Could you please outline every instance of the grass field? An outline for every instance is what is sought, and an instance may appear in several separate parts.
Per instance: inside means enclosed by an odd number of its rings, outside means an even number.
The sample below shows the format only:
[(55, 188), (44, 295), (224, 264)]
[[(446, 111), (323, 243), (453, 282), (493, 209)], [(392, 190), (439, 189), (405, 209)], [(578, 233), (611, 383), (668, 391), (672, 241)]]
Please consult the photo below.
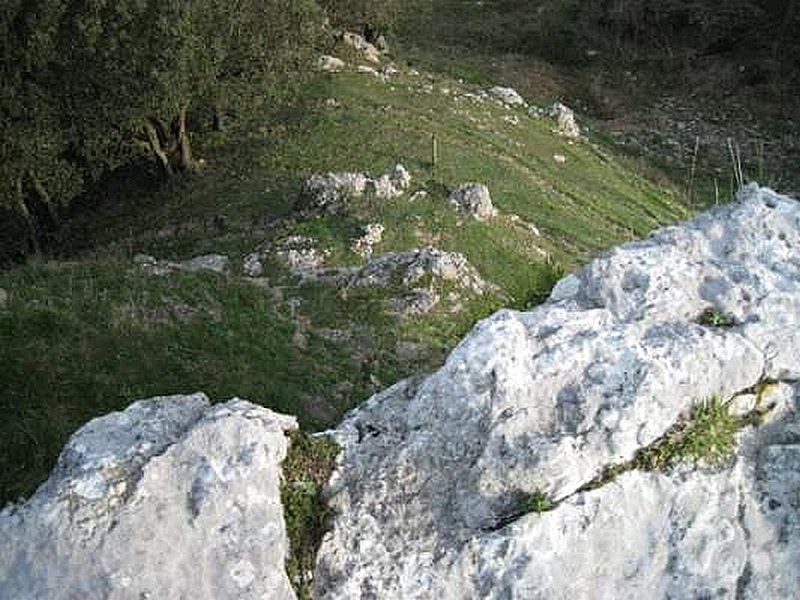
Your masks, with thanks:
[[(0, 311), (0, 408), (6, 416), (0, 424), (0, 501), (29, 494), (46, 476), (67, 436), (87, 420), (147, 396), (203, 391), (216, 400), (239, 396), (297, 416), (308, 431), (331, 426), (347, 410), (402, 377), (434, 368), (476, 321), (503, 306), (523, 308), (545, 297), (559, 268), (571, 270), (608, 247), (689, 215), (674, 190), (648, 177), (594, 138), (573, 144), (555, 133), (552, 119), (529, 117), (525, 110), (474, 98), (480, 87), (431, 72), (416, 73), (398, 60), (399, 73), (383, 79), (367, 73), (320, 74), (303, 91), (303, 102), (292, 110), (244, 119), (222, 133), (198, 136), (194, 145), (207, 164), (197, 175), (159, 187), (127, 181), (109, 184), (94, 196), (105, 198), (91, 211), (71, 218), (65, 231), (65, 255), (59, 260), (38, 260), (0, 275), (0, 286), (10, 294), (8, 310)], [(311, 235), (330, 251), (331, 265), (356, 265), (364, 261), (349, 249), (354, 232), (368, 222), (382, 222), (387, 231), (375, 254), (429, 245), (465, 254), (485, 279), (499, 286), (497, 292), (462, 299), (461, 311), (439, 308), (417, 319), (400, 320), (386, 310), (386, 300), (399, 290), (367, 288), (346, 293), (323, 283), (302, 283), (279, 264), (269, 264), (266, 279), (257, 286), (241, 277), (241, 259), (255, 247), (292, 234)], [(426, 189), (427, 197), (411, 202), (408, 194), (386, 202), (367, 196), (352, 202), (346, 214), (296, 220), (291, 209), (304, 179), (316, 172), (352, 170), (380, 173), (400, 162), (413, 174), (412, 191)], [(175, 260), (211, 252), (228, 254), (234, 267), (228, 275), (175, 273), (160, 277), (145, 274), (132, 260), (138, 252)], [(487, 183), (500, 216), (486, 223), (459, 216), (446, 200), (450, 190), (468, 180)], [(437, 139), (439, 155), (435, 170), (431, 161), (431, 136)], [(437, 283), (443, 296), (453, 291)], [(535, 224), (539, 236), (523, 223)]]

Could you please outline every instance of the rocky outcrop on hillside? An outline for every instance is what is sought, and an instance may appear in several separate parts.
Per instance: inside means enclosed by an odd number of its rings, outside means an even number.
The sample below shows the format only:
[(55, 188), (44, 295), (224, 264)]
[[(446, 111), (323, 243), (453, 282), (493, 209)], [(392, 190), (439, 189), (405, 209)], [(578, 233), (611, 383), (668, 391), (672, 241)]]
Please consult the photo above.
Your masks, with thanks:
[[(800, 581), (800, 339), (800, 203), (753, 186), (734, 204), (614, 250), (557, 284), (548, 302), (528, 313), (501, 311), (478, 325), (434, 375), (406, 380), (366, 401), (330, 433), (344, 449), (327, 494), (335, 517), (318, 555), (314, 582), (316, 598), (491, 598), (725, 598), (794, 598)], [(294, 420), (238, 400), (211, 408), (203, 395), (149, 400), (89, 423), (71, 438), (50, 478), (27, 503), (0, 512), (0, 598), (293, 598), (283, 567), (287, 541), (278, 492), (279, 467)], [(698, 404), (712, 398), (733, 414), (737, 430), (734, 452), (720, 461), (670, 461), (656, 469), (638, 459), (671, 441)], [(399, 262), (432, 266), (442, 255)], [(714, 437), (696, 445), (714, 448)]]
[[(318, 556), (316, 589), (323, 598), (495, 598), (788, 597), (800, 583), (793, 565), (800, 559), (798, 503), (800, 455), (800, 419), (797, 413), (800, 337), (800, 204), (766, 190), (749, 188), (739, 202), (680, 226), (663, 229), (644, 241), (620, 247), (559, 284), (548, 303), (529, 313), (503, 311), (478, 325), (434, 376), (398, 384), (351, 413), (335, 433), (344, 449), (341, 467), (331, 486), (331, 503), (338, 517)], [(716, 469), (677, 465), (660, 473), (633, 469), (590, 487), (610, 467), (631, 461), (640, 450), (656, 443), (699, 402), (717, 396), (725, 400), (757, 391), (758, 401), (772, 407), (767, 426), (742, 429), (737, 456)], [(554, 510), (537, 515), (534, 507), (551, 505)]]
[(124, 411), (92, 420), (69, 439), (49, 480), (24, 505), (6, 507), (0, 514), (0, 599), (132, 599), (154, 598), (232, 599), (295, 598), (284, 569), (287, 541), (279, 492), (280, 464), (288, 450), (284, 431), (296, 428), (295, 420), (241, 400), (234, 400), (211, 407), (206, 396), (200, 394), (139, 401)]
[(312, 175), (304, 184), (296, 206), (301, 213), (336, 214), (346, 211), (348, 199), (361, 197), (366, 193), (372, 193), (377, 200), (388, 200), (400, 196), (410, 188), (411, 176), (404, 166), (398, 164), (383, 174), (375, 177), (359, 172), (350, 172), (319, 174)]

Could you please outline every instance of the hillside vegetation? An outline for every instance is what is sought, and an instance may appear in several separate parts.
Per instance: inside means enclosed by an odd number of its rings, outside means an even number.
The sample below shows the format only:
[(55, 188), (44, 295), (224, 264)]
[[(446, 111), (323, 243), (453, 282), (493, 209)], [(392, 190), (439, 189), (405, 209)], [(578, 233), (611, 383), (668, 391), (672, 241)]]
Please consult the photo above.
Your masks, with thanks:
[[(165, 109), (161, 121), (166, 132), (172, 120), (191, 143), (191, 169), (182, 169), (181, 143), (156, 136), (173, 155), (159, 157), (159, 144), (139, 145), (136, 154), (92, 172), (90, 152), (74, 164), (82, 190), (59, 200), (58, 227), (45, 223), (38, 212), (55, 194), (38, 190), (26, 164), (18, 165), (18, 190), (35, 218), (34, 231), (22, 231), (19, 244), (40, 247), (25, 263), (0, 273), (0, 286), (9, 296), (0, 311), (1, 410), (6, 417), (0, 425), (0, 497), (6, 501), (30, 493), (51, 468), (67, 436), (88, 419), (144, 397), (201, 390), (216, 399), (240, 396), (298, 417), (307, 431), (334, 425), (344, 412), (400, 378), (433, 369), (477, 320), (502, 307), (525, 308), (543, 300), (559, 275), (616, 243), (644, 236), (654, 228), (689, 216), (683, 192), (643, 161), (624, 156), (579, 112), (586, 136), (578, 141), (562, 136), (548, 109), (570, 82), (542, 76), (540, 90), (530, 82), (524, 93), (532, 106), (509, 106), (487, 92), (488, 87), (510, 81), (480, 52), (435, 56), (425, 44), (426, 29), (411, 39), (398, 15), (378, 19), (398, 49), (374, 63), (327, 31), (309, 32), (308, 56), (290, 53), (290, 68), (260, 72), (217, 115), (214, 105), (194, 98), (184, 118)], [(372, 260), (390, 253), (430, 247), (463, 255), (487, 284), (480, 294), (456, 281), (426, 273), (412, 285), (393, 279), (386, 285), (354, 285), (351, 278), (302, 277), (280, 255), (288, 240), (301, 239), (324, 259), (324, 268), (351, 275), (371, 259), (352, 249), (368, 224), (384, 226), (382, 240), (372, 246)], [(400, 163), (410, 172), (411, 185), (395, 198), (380, 198), (373, 192), (346, 199), (342, 211), (300, 211), (305, 180), (320, 172), (364, 172), (376, 177)], [(448, 198), (466, 181), (487, 184), (499, 215), (483, 222), (455, 210)], [(161, 275), (147, 256), (177, 262), (213, 253), (228, 256), (229, 266), (221, 273), (167, 268)], [(332, 53), (347, 63), (338, 73), (321, 72), (313, 66), (321, 53)], [(396, 308), (410, 293), (436, 299), (415, 313)], [(246, 272), (244, 260), (259, 249), (264, 271), (256, 276)], [(136, 136), (148, 132), (134, 123)]]

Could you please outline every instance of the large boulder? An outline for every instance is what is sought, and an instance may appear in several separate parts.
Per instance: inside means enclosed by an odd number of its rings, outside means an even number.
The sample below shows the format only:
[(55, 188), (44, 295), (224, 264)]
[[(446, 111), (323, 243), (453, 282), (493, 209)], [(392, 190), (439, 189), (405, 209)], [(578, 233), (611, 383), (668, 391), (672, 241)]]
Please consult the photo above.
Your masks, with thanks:
[[(800, 204), (766, 189), (746, 188), (739, 202), (612, 251), (558, 284), (549, 302), (528, 313), (502, 311), (476, 326), (435, 375), (401, 382), (350, 413), (335, 433), (345, 452), (329, 491), (336, 517), (318, 557), (315, 587), (322, 598), (662, 598), (766, 598), (794, 596), (800, 583), (796, 565), (800, 559), (800, 420), (798, 416), (800, 329)], [(662, 472), (640, 471), (632, 460), (640, 450), (655, 444), (701, 401), (716, 396), (725, 399), (767, 388), (773, 391), (766, 401), (776, 406), (764, 427), (744, 430), (736, 457), (714, 469), (677, 466)], [(527, 499), (545, 496), (555, 509), (542, 514), (522, 514)], [(630, 465), (617, 479), (598, 480), (610, 466)]]
[(138, 600), (145, 598), (240, 599), (295, 598), (284, 569), (287, 541), (279, 492), (280, 466), (288, 448), (284, 432), (297, 427), (294, 419), (237, 399), (212, 407), (204, 395), (155, 398), (135, 403), (125, 410), (92, 420), (70, 438), (51, 476), (25, 504), (6, 507), (0, 514), (0, 598), (41, 600), (74, 599)]
[(467, 214), (481, 221), (490, 219), (497, 216), (498, 212), (492, 202), (491, 196), (488, 188), (485, 184), (475, 183), (467, 183), (460, 186), (452, 192), (449, 198), (450, 203), (458, 210)]

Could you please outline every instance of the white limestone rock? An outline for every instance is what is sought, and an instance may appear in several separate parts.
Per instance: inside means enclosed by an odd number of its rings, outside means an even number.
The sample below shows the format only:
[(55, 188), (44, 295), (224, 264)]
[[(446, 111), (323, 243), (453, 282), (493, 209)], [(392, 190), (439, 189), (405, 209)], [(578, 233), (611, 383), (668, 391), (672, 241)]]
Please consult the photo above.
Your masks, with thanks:
[(343, 60), (333, 56), (327, 55), (323, 55), (318, 60), (317, 67), (320, 71), (327, 72), (338, 72), (342, 71), (346, 68), (346, 64)]
[[(717, 394), (726, 399), (766, 378), (797, 380), (792, 357), (800, 356), (800, 204), (767, 189), (747, 188), (739, 202), (612, 251), (558, 284), (549, 302), (528, 313), (502, 311), (477, 325), (433, 376), (403, 382), (374, 397), (350, 414), (335, 432), (345, 451), (329, 491), (337, 518), (319, 553), (315, 583), (319, 598), (470, 598), (790, 597), (800, 584), (795, 566), (800, 558), (800, 482), (800, 423), (796, 385), (781, 386), (779, 406), (766, 426), (745, 435), (736, 460), (721, 470), (679, 468), (659, 474), (632, 471), (594, 491), (580, 491), (606, 467), (632, 459), (638, 450), (655, 442), (699, 401)], [(550, 513), (518, 517), (521, 498), (540, 491), (559, 505)], [(734, 327), (714, 327), (697, 323), (697, 317), (710, 307), (735, 317)]]
[(462, 254), (444, 251), (431, 247), (401, 252), (391, 252), (377, 257), (350, 275), (346, 284), (355, 287), (387, 287), (400, 286), (411, 288), (426, 277), (443, 282), (449, 282), (478, 294), (482, 294), (495, 288), (482, 279), (477, 271)]
[(493, 205), (489, 190), (486, 185), (478, 183), (467, 183), (458, 187), (450, 196), (450, 203), (460, 211), (472, 216), (476, 219), (482, 221), (490, 219), (497, 216), (498, 212)]
[(551, 110), (551, 115), (557, 122), (557, 132), (563, 136), (572, 140), (578, 140), (581, 136), (581, 130), (577, 123), (575, 116), (574, 111), (562, 103), (555, 103)]
[(493, 96), (505, 104), (512, 106), (525, 106), (526, 103), (523, 97), (514, 89), (509, 87), (496, 86), (489, 89), (489, 94)]
[(124, 410), (91, 421), (71, 437), (48, 481), (23, 505), (6, 507), (0, 514), (0, 597), (43, 600), (76, 598), (122, 600), (146, 598), (240, 599), (295, 598), (284, 570), (287, 542), (279, 491), (280, 465), (288, 449), (284, 431), (296, 428), (296, 420), (237, 399), (212, 407), (203, 394), (150, 399), (136, 403)]
[(385, 228), (381, 223), (369, 223), (363, 228), (363, 232), (361, 236), (353, 240), (351, 247), (353, 252), (364, 258), (370, 258), (373, 253), (373, 247), (382, 241)]
[(404, 166), (399, 164), (383, 174), (373, 177), (365, 173), (354, 173), (350, 172), (319, 174), (312, 175), (303, 185), (298, 202), (298, 207), (302, 212), (311, 213), (338, 214), (346, 211), (348, 198), (359, 198), (369, 191), (379, 200), (388, 200), (400, 196), (409, 189), (411, 182), (411, 176)]
[(362, 35), (350, 32), (345, 32), (342, 37), (343, 43), (361, 54), (363, 58), (367, 61), (375, 64), (380, 63), (382, 53), (376, 46), (368, 42)]
[(199, 256), (183, 261), (158, 260), (152, 256), (141, 254), (137, 254), (134, 258), (134, 263), (138, 265), (142, 270), (151, 275), (163, 276), (176, 271), (191, 272), (210, 272), (222, 275), (228, 272), (230, 262), (228, 256), (217, 254), (211, 254)]

